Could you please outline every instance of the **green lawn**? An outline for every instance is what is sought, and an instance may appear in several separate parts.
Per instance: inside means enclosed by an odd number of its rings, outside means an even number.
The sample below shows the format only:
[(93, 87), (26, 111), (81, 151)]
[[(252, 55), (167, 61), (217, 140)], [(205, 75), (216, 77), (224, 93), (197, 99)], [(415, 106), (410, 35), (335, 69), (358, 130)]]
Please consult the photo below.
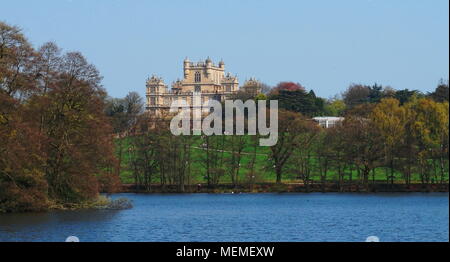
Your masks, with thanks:
[[(191, 157), (193, 160), (191, 166), (191, 183), (203, 183), (207, 181), (203, 177), (206, 175), (205, 168), (202, 163), (202, 157), (206, 154), (205, 150), (201, 149), (201, 138), (194, 136), (192, 146), (192, 153)], [(255, 170), (257, 174), (255, 182), (275, 182), (275, 171), (267, 166), (271, 166), (267, 160), (270, 147), (258, 147), (255, 165)], [(121, 140), (123, 144), (124, 152), (122, 159), (121, 172), (120, 176), (123, 183), (134, 183), (133, 174), (130, 164), (130, 155), (128, 151), (132, 137), (128, 137)], [(246, 176), (250, 171), (248, 166), (252, 156), (247, 154), (242, 154), (241, 166), (239, 174), (239, 181), (245, 182)], [(380, 181), (386, 181), (386, 168), (380, 167), (375, 170), (375, 180)], [(301, 180), (296, 178), (296, 175), (286, 172), (283, 176), (282, 180), (286, 183), (290, 183), (301, 182)], [(338, 181), (338, 176), (336, 170), (330, 169), (327, 176), (327, 181)], [(250, 144), (250, 137), (245, 135), (246, 144), (243, 151), (245, 153), (253, 153), (253, 148)], [(399, 183), (403, 183), (403, 179), (401, 173), (395, 171), (395, 182)], [(231, 179), (227, 174), (220, 179), (220, 183), (230, 183)], [(320, 180), (318, 172), (313, 170), (312, 179), (317, 181)], [(412, 179), (413, 182), (419, 182), (420, 178), (419, 174), (413, 174)], [(358, 175), (355, 169), (352, 173), (352, 179), (357, 181)], [(291, 164), (286, 166), (285, 170), (292, 170), (296, 167)], [(154, 184), (159, 182), (158, 176), (153, 176)], [(230, 152), (224, 152), (224, 158), (230, 157)], [(345, 180), (349, 180), (349, 175), (345, 175)], [(317, 160), (313, 158), (314, 167)], [(445, 178), (448, 182), (448, 171)], [(120, 140), (115, 140), (117, 146)], [(225, 151), (230, 150), (226, 145)], [(372, 172), (369, 178), (372, 181)], [(230, 137), (225, 138), (230, 140)]]

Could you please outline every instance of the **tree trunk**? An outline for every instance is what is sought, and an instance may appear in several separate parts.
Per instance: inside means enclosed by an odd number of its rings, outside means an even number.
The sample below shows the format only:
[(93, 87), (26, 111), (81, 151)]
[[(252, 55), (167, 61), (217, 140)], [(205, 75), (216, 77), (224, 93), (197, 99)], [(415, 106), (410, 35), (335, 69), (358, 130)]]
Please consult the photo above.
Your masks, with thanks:
[(281, 183), (282, 173), (280, 168), (276, 167), (276, 183), (279, 184)]

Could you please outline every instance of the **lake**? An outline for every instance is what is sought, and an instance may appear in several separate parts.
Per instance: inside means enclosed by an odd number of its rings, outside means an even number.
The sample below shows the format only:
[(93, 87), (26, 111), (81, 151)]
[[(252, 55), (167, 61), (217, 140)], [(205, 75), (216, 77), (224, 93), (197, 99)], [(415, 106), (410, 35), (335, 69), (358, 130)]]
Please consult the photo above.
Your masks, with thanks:
[(382, 241), (449, 241), (449, 193), (386, 193), (369, 194), (345, 193), (275, 194), (260, 194), (113, 194), (112, 198), (126, 197), (132, 200), (134, 208), (126, 210), (117, 210), (50, 211), (46, 213), (0, 214), (0, 241), (64, 241), (69, 236), (77, 236), (82, 242), (89, 241), (356, 241), (360, 242), (371, 236), (376, 236)]

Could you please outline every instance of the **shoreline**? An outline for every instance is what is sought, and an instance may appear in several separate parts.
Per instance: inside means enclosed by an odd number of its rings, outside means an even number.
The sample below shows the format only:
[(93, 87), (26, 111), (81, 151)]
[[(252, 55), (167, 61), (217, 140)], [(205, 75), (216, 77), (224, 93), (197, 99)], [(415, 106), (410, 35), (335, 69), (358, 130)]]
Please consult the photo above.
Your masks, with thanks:
[(305, 185), (292, 183), (288, 184), (264, 183), (260, 183), (252, 185), (243, 185), (236, 187), (230, 184), (223, 184), (209, 187), (204, 184), (190, 185), (186, 185), (183, 191), (179, 190), (179, 186), (175, 185), (152, 185), (150, 189), (140, 188), (136, 189), (134, 184), (123, 184), (121, 190), (113, 192), (100, 192), (100, 194), (106, 194), (106, 196), (101, 196), (92, 200), (80, 203), (50, 203), (47, 208), (41, 210), (27, 211), (0, 212), (2, 214), (39, 212), (60, 211), (93, 210), (119, 210), (132, 208), (132, 203), (125, 197), (117, 199), (110, 198), (109, 195), (114, 194), (126, 193), (143, 194), (209, 194), (250, 194), (283, 193), (341, 193), (345, 194), (352, 193), (367, 193), (371, 194), (376, 193), (449, 193), (449, 184), (429, 184), (425, 185), (419, 184), (412, 184), (408, 185), (402, 184), (379, 184), (369, 185), (369, 191), (362, 184), (344, 185), (340, 186), (337, 184), (328, 183), (324, 188), (321, 184), (314, 184), (307, 187)]
[(133, 184), (123, 184), (121, 190), (114, 193), (154, 193), (159, 194), (168, 193), (172, 194), (195, 193), (283, 193), (311, 193), (315, 192), (324, 193), (383, 193), (388, 192), (397, 193), (424, 192), (422, 193), (441, 192), (449, 192), (449, 184), (412, 184), (408, 185), (402, 184), (387, 184), (383, 183), (369, 184), (368, 188), (362, 184), (339, 185), (335, 183), (329, 183), (324, 186), (320, 184), (314, 184), (307, 186), (300, 184), (293, 184), (259, 183), (252, 185), (242, 185), (235, 187), (230, 184), (222, 184), (213, 186), (209, 186), (205, 184), (185, 185), (183, 190), (177, 185), (152, 185), (148, 188), (143, 186), (137, 187)]

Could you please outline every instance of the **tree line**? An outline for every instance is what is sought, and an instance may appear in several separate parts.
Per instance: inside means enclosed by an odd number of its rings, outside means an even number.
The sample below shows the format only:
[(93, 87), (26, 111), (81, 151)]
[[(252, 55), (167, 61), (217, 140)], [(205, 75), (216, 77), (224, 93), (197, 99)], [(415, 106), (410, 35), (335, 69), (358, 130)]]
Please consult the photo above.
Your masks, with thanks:
[[(315, 96), (313, 91), (308, 92), (299, 84), (282, 82), (265, 94), (254, 96), (240, 92), (233, 98), (268, 99), (278, 99), (281, 109), (279, 113), (279, 135), (277, 144), (269, 148), (259, 147), (257, 136), (227, 136), (223, 135), (203, 136), (174, 136), (170, 133), (167, 121), (144, 114), (128, 114), (134, 124), (128, 126), (128, 139), (120, 139), (119, 145), (126, 144), (129, 161), (128, 169), (132, 168), (133, 182), (140, 187), (150, 191), (152, 184), (167, 185), (176, 185), (179, 191), (184, 191), (185, 184), (204, 183), (211, 188), (222, 183), (229, 183), (235, 187), (247, 185), (252, 186), (257, 182), (267, 181), (263, 174), (272, 174), (272, 182), (282, 183), (284, 177), (302, 183), (308, 191), (310, 185), (318, 184), (325, 189), (328, 184), (333, 183), (343, 190), (345, 186), (356, 184), (367, 190), (378, 181), (387, 184), (401, 183), (407, 185), (418, 182), (423, 185), (448, 183), (448, 85), (441, 81), (435, 92), (425, 95), (416, 92), (404, 97), (404, 92), (378, 86), (351, 85), (343, 95), (342, 104), (339, 115), (344, 116), (344, 120), (329, 128), (322, 128), (311, 118), (320, 106), (330, 102)], [(125, 99), (122, 108), (131, 108), (129, 99)]]
[(63, 52), (56, 44), (49, 42), (34, 50), (19, 28), (0, 22), (0, 212), (21, 211), (36, 211), (46, 209), (53, 205), (60, 205), (81, 203), (95, 198), (100, 191), (113, 191), (120, 186), (120, 180), (115, 171), (117, 163), (113, 141), (113, 132), (110, 120), (104, 112), (104, 101), (107, 95), (100, 83), (101, 77), (97, 69), (78, 52)]

